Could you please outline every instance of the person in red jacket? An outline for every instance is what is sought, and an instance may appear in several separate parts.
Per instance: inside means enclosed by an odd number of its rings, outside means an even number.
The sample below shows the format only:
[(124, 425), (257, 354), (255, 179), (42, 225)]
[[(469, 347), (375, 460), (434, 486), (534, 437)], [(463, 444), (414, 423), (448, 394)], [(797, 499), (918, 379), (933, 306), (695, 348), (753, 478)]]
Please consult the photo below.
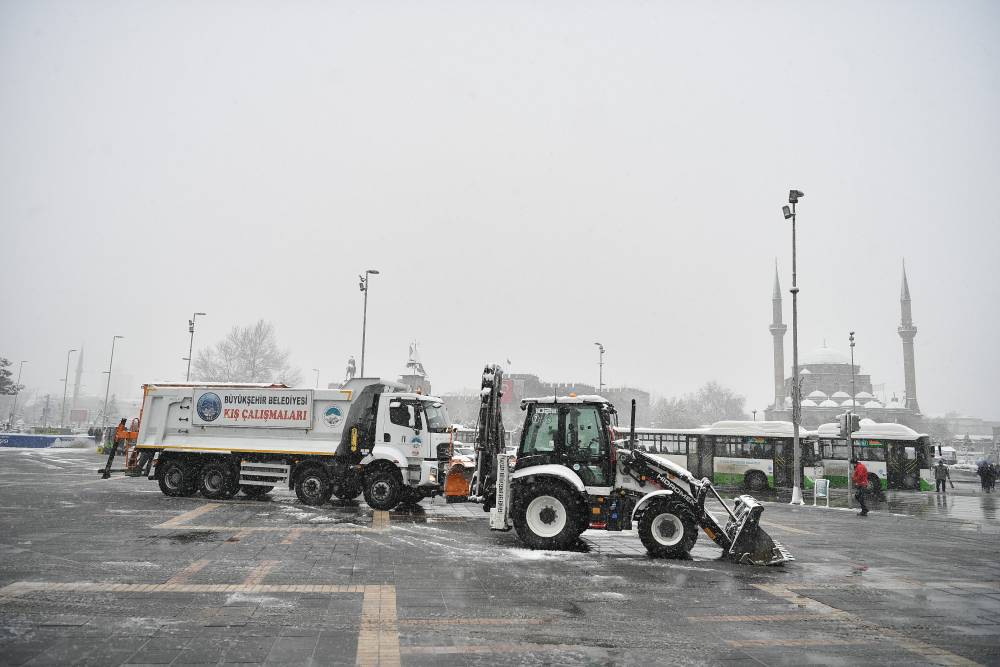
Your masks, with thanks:
[(850, 463), (854, 466), (852, 477), (852, 481), (856, 489), (855, 496), (861, 508), (861, 512), (859, 512), (859, 516), (867, 516), (869, 512), (866, 501), (869, 483), (867, 467), (856, 459), (851, 459)]

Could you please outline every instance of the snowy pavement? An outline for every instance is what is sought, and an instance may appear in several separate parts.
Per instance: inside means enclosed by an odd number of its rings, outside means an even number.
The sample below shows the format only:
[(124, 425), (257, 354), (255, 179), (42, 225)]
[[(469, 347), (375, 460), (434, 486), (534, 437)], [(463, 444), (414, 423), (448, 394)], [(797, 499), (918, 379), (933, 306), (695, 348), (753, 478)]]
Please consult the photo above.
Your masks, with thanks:
[(4, 664), (404, 664), (409, 665), (598, 664), (996, 664), (1000, 659), (1000, 571), (996, 514), (985, 498), (917, 494), (895, 497), (864, 519), (849, 511), (767, 503), (763, 526), (796, 556), (796, 562), (772, 568), (738, 566), (719, 559), (720, 551), (702, 534), (689, 561), (649, 560), (634, 533), (586, 532), (574, 552), (524, 550), (513, 533), (491, 532), (480, 506), (426, 500), (419, 509), (382, 514), (354, 502), (306, 508), (287, 491), (274, 491), (263, 501), (165, 497), (145, 478), (97, 479), (101, 456), (74, 450), (0, 451), (0, 661)]

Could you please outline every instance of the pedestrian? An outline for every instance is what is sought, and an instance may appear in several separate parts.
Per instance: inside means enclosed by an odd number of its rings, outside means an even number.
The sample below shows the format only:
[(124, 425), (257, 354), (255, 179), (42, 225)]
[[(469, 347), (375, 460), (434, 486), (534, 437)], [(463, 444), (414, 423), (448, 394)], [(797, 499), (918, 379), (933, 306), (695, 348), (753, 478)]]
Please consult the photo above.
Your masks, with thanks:
[(850, 460), (850, 464), (854, 466), (852, 477), (852, 481), (856, 488), (855, 497), (861, 507), (861, 511), (858, 516), (867, 516), (869, 512), (866, 502), (869, 484), (868, 473), (866, 466), (855, 458)]
[(936, 482), (936, 492), (939, 493), (943, 492), (946, 493), (946, 481), (950, 483), (950, 473), (947, 466), (944, 463), (942, 459), (937, 459), (937, 462), (933, 469)]
[(984, 459), (978, 462), (976, 474), (980, 477), (982, 492), (990, 492), (992, 471), (990, 463)]
[(126, 424), (126, 419), (122, 418), (114, 433), (113, 446), (117, 452), (119, 444), (123, 453), (128, 439), (128, 430)]
[(1000, 472), (1000, 467), (993, 463), (987, 462), (987, 491), (991, 492), (994, 490), (997, 477)]

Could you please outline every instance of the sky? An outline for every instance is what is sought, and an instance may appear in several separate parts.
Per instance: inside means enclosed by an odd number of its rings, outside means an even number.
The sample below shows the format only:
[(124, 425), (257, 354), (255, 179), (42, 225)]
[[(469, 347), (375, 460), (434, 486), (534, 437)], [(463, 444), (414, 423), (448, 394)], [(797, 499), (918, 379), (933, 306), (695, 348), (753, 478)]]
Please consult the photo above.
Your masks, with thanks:
[(0, 2), (0, 247), (2, 254), (0, 356), (26, 361), (23, 383), (59, 396), (68, 349), (84, 346), (85, 390), (101, 395), (112, 335), (122, 335), (115, 352), (115, 388), (136, 393), (141, 382), (184, 379), (190, 313), (200, 310), (195, 348), (220, 340), (233, 325), (270, 320), (306, 383), (341, 381), (349, 354), (360, 358), (362, 302), (356, 274), (378, 268), (369, 292), (366, 373), (395, 379), (403, 370), (410, 341), (417, 341), (436, 394), (477, 387), (483, 364), (511, 359), (511, 369), (555, 381), (598, 382), (597, 340), (606, 347), (604, 381), (675, 397), (714, 379), (746, 396), (748, 411), (772, 402), (771, 290), (777, 261), (791, 327), (791, 229), (780, 213), (790, 187), (804, 191), (797, 222), (800, 351), (827, 346), (846, 351), (848, 331), (857, 331), (856, 361), (890, 392), (903, 392), (899, 297), (904, 258), (913, 302), (918, 398), (925, 414), (961, 413), (1000, 420), (1000, 263), (1000, 4), (993, 2), (118, 2)]

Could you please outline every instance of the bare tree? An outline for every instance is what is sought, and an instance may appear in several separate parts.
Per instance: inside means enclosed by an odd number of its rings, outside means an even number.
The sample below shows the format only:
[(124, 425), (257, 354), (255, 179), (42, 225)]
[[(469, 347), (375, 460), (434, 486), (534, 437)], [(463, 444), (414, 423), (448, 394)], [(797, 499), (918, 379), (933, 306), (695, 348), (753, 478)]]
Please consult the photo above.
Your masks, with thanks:
[(291, 385), (299, 384), (300, 372), (289, 364), (289, 351), (279, 349), (273, 325), (261, 319), (254, 324), (243, 326), (234, 326), (226, 337), (209, 348), (198, 352), (192, 366), (192, 375), (196, 380), (214, 382), (281, 382)]
[(697, 392), (680, 397), (658, 400), (653, 409), (654, 419), (658, 427), (669, 428), (691, 428), (726, 419), (745, 420), (747, 416), (744, 411), (745, 397), (736, 394), (730, 389), (722, 386), (714, 381), (710, 381), (700, 388)]

